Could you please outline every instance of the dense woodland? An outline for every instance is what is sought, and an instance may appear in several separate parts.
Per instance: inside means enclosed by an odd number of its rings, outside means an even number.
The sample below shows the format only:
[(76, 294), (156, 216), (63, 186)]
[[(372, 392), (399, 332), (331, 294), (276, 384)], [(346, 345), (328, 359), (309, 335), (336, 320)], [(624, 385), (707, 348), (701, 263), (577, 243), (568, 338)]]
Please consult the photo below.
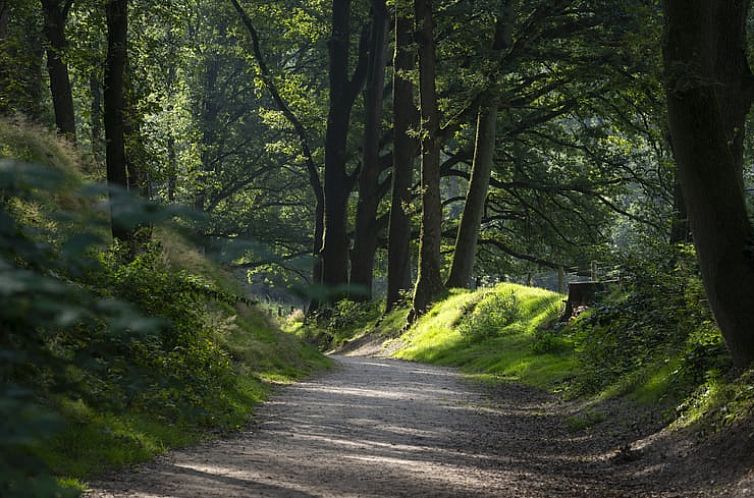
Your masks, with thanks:
[[(296, 379), (324, 360), (292, 336), (281, 336), (266, 316), (299, 307), (305, 337), (329, 348), (343, 338), (343, 326), (400, 311), (396, 332), (412, 324), (458, 289), (478, 289), (499, 282), (542, 283), (563, 293), (577, 276), (616, 282), (620, 290), (598, 296), (599, 311), (575, 326), (604, 336), (585, 349), (593, 387), (648, 363), (668, 344), (683, 352), (693, 382), (702, 383), (710, 369), (736, 379), (754, 360), (754, 269), (750, 114), (754, 85), (750, 64), (752, 18), (748, 1), (700, 0), (165, 0), (0, 0), (0, 297), (0, 418), (19, 410), (29, 413), (16, 424), (1, 422), (0, 495), (23, 496), (17, 484), (33, 475), (41, 497), (58, 488), (45, 469), (82, 478), (93, 469), (60, 469), (60, 458), (36, 450), (23, 462), (10, 456), (49, 436), (52, 418), (77, 419), (77, 401), (107, 413), (148, 413), (159, 406), (164, 419), (193, 428), (240, 424), (246, 405), (228, 392), (262, 387), (237, 386), (246, 356)], [(263, 346), (238, 337), (260, 328), (283, 345)], [(559, 326), (537, 334), (539, 348), (557, 347)], [(619, 325), (633, 332), (619, 340), (609, 334)], [(220, 328), (236, 339), (214, 335)]]

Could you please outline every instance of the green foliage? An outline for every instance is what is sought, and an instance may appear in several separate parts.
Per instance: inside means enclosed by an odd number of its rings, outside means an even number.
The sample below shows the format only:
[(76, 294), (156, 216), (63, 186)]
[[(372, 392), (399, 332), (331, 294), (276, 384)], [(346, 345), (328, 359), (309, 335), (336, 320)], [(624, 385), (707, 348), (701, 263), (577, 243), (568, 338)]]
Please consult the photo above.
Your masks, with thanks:
[[(454, 366), (481, 380), (497, 382), (513, 380), (549, 389), (570, 397), (581, 395), (601, 399), (617, 396), (627, 396), (634, 401), (664, 412), (669, 417), (700, 419), (700, 413), (713, 414), (726, 405), (749, 406), (750, 392), (738, 383), (730, 384), (731, 363), (720, 334), (707, 307), (693, 252), (687, 248), (678, 248), (647, 257), (627, 258), (620, 273), (621, 281), (605, 288), (592, 308), (567, 324), (557, 323), (563, 297), (546, 291), (508, 284), (472, 292), (460, 292), (437, 304), (395, 342), (397, 358)], [(600, 421), (581, 413), (571, 424), (584, 429)], [(512, 313), (507, 306), (514, 302), (518, 311)]]
[(560, 324), (547, 328), (539, 328), (534, 331), (534, 340), (532, 344), (532, 350), (535, 354), (562, 353), (566, 353), (572, 346), (572, 342), (562, 335), (562, 326)]
[[(598, 392), (622, 379), (627, 383), (626, 388), (644, 381), (637, 372), (646, 372), (680, 357), (680, 366), (669, 373), (678, 388), (702, 382), (710, 369), (725, 370), (731, 367), (719, 332), (706, 305), (703, 289), (697, 272), (693, 252), (679, 251), (672, 254), (673, 263), (656, 263), (643, 258), (629, 259), (623, 269), (621, 285), (605, 292), (598, 299), (598, 304), (589, 312), (572, 323), (565, 332), (575, 337), (581, 345), (580, 354), (583, 372), (580, 378), (584, 392)], [(669, 261), (667, 257), (655, 261)]]
[(321, 350), (328, 350), (338, 346), (345, 342), (368, 332), (381, 315), (381, 304), (374, 302), (358, 302), (344, 299), (339, 301), (332, 307), (320, 309), (314, 316), (308, 318), (303, 327), (296, 332), (317, 345)]
[[(235, 289), (223, 271), (169, 231), (156, 231), (165, 236), (167, 251), (159, 241), (143, 246), (134, 254), (116, 246), (108, 248), (107, 209), (100, 211), (105, 189), (85, 182), (72, 151), (38, 129), (0, 125), (0, 136), (10, 137), (0, 151), (4, 157), (45, 158), (46, 167), (0, 160), (0, 330), (0, 496), (62, 496), (76, 491), (62, 488), (53, 475), (84, 478), (112, 466), (139, 462), (172, 446), (196, 441), (206, 430), (235, 429), (246, 420), (252, 406), (264, 398), (266, 381), (287, 382), (327, 363), (316, 352), (273, 328)], [(165, 210), (118, 192), (112, 197), (126, 209), (135, 224), (173, 217), (179, 210)], [(183, 259), (169, 257), (181, 253)]]
[(474, 309), (458, 326), (459, 332), (473, 341), (488, 339), (505, 332), (510, 332), (509, 328), (520, 318), (521, 312), (517, 295), (513, 291), (506, 293), (492, 293), (483, 298)]
[[(195, 280), (185, 271), (174, 271), (163, 258), (159, 248), (149, 248), (128, 263), (120, 262), (115, 252), (110, 252), (104, 259), (102, 280), (97, 286), (113, 297), (129, 302), (145, 317), (149, 317), (147, 323), (148, 333), (120, 339), (118, 345), (123, 356), (113, 355), (114, 345), (108, 344), (110, 369), (104, 381), (110, 388), (103, 398), (94, 402), (99, 406), (106, 402), (121, 401), (120, 409), (128, 408), (152, 413), (167, 420), (194, 419), (211, 424), (209, 415), (221, 401), (223, 390), (230, 385), (231, 368), (227, 355), (220, 347), (220, 335), (228, 330), (218, 329), (211, 319), (212, 306), (203, 295), (196, 290)], [(138, 380), (127, 374), (129, 368), (147, 375)], [(123, 365), (123, 369), (112, 368), (113, 365)]]
[(62, 428), (62, 419), (36, 402), (32, 393), (17, 386), (7, 385), (0, 390), (0, 463), (0, 496), (11, 498), (54, 496), (76, 496), (75, 490), (63, 489), (51, 474), (45, 462), (36, 454), (41, 442), (47, 440)]
[(600, 423), (605, 420), (605, 415), (596, 411), (587, 410), (579, 414), (568, 418), (566, 421), (567, 427), (572, 431), (582, 431), (590, 428)]

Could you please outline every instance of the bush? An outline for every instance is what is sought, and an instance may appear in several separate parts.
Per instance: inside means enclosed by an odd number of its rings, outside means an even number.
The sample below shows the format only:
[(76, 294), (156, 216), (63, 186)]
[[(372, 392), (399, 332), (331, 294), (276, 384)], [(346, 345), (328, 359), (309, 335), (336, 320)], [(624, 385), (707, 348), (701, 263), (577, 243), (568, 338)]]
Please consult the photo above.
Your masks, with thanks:
[[(124, 362), (140, 373), (141, 378), (123, 378), (120, 373), (108, 379), (120, 393), (125, 406), (157, 413), (171, 420), (186, 418), (204, 418), (211, 410), (211, 404), (218, 402), (224, 387), (229, 384), (231, 371), (229, 358), (220, 345), (219, 331), (210, 305), (195, 277), (183, 271), (176, 271), (167, 264), (158, 246), (151, 246), (129, 263), (121, 263), (113, 250), (103, 257), (103, 273), (97, 285), (113, 297), (131, 303), (142, 317), (151, 317), (144, 323), (146, 327), (142, 333), (128, 328), (115, 343), (107, 345), (111, 352), (117, 348)], [(136, 392), (129, 392), (134, 384), (140, 386)], [(215, 291), (207, 284), (207, 292), (214, 295)], [(107, 359), (113, 360), (112, 352)]]
[(472, 312), (459, 324), (458, 329), (461, 334), (473, 342), (491, 338), (500, 334), (505, 328), (513, 325), (520, 317), (520, 310), (518, 298), (513, 291), (503, 293), (493, 292), (484, 297), (476, 306)]
[(63, 495), (45, 462), (35, 455), (61, 435), (63, 404), (80, 399), (96, 413), (141, 413), (173, 423), (188, 421), (194, 426), (211, 424), (213, 415), (231, 408), (224, 389), (233, 381), (229, 359), (219, 343), (215, 303), (231, 297), (194, 275), (170, 267), (158, 246), (149, 246), (136, 258), (128, 263), (119, 256), (120, 251), (106, 249), (107, 232), (101, 215), (93, 206), (104, 190), (84, 185), (71, 166), (66, 169), (31, 166), (10, 161), (0, 161), (0, 273), (2, 302), (0, 316), (0, 454), (0, 496)]
[[(313, 316), (309, 318), (300, 332), (308, 341), (312, 342), (321, 350), (327, 350), (340, 345), (358, 335), (367, 327), (376, 322), (380, 317), (382, 310), (381, 304), (377, 302), (357, 302), (347, 299), (342, 299), (330, 307), (323, 307)], [(289, 329), (295, 329), (292, 325)]]
[(555, 326), (550, 328), (541, 328), (534, 331), (534, 341), (532, 345), (532, 351), (536, 354), (548, 354), (559, 353), (567, 351), (571, 348), (571, 346), (563, 335), (562, 332), (562, 327)]
[(703, 379), (710, 369), (726, 370), (730, 368), (730, 362), (724, 350), (720, 332), (715, 326), (705, 299), (703, 288), (692, 249), (684, 247), (653, 261), (646, 258), (629, 259), (624, 266), (620, 286), (599, 295), (593, 308), (569, 324), (565, 333), (575, 336), (582, 345), (579, 356), (583, 372), (581, 380), (583, 391), (596, 392), (635, 372), (646, 371), (646, 367), (655, 364), (666, 364), (673, 358), (680, 357), (681, 366), (677, 374), (683, 374), (682, 384), (690, 385)]

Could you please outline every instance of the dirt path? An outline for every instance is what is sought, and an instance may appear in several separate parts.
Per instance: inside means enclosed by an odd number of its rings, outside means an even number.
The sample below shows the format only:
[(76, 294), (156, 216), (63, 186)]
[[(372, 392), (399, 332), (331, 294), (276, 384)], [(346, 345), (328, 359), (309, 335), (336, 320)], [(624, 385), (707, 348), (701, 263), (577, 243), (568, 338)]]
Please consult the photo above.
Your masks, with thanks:
[(338, 357), (338, 368), (316, 379), (283, 389), (258, 411), (256, 424), (234, 438), (177, 452), (110, 481), (96, 484), (92, 496), (171, 497), (412, 497), (584, 497), (597, 498), (649, 496), (658, 497), (689, 497), (695, 494), (667, 489), (610, 460), (614, 441), (567, 429), (560, 402), (539, 391), (511, 384), (491, 390), (464, 380), (457, 372), (436, 367), (379, 359)]

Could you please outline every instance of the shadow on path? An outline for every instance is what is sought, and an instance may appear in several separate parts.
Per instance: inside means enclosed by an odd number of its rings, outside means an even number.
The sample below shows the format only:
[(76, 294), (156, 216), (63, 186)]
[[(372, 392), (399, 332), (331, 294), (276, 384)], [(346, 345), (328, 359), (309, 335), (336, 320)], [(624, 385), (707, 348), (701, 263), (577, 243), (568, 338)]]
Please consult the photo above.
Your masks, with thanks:
[(389, 360), (337, 357), (338, 368), (314, 380), (285, 388), (259, 409), (254, 426), (231, 439), (175, 452), (134, 472), (122, 474), (110, 481), (95, 484), (94, 497), (128, 496), (133, 497), (419, 497), (581, 497), (600, 498), (650, 496), (665, 497), (691, 497), (694, 493), (648, 488), (647, 483), (619, 473), (608, 459), (613, 442), (566, 430), (559, 402), (544, 392), (511, 384), (490, 390), (462, 379), (454, 370)]

